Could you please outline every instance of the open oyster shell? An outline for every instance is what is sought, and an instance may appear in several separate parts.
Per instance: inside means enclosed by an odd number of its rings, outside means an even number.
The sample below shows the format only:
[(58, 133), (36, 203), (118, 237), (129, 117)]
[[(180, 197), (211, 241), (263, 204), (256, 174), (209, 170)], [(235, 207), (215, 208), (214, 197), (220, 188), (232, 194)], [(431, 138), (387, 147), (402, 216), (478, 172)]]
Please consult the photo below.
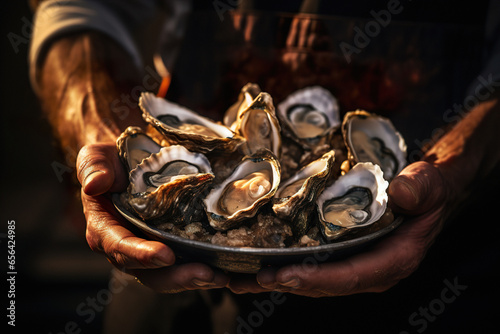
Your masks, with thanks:
[(131, 171), (129, 176), (130, 184), (128, 188), (128, 203), (137, 213), (141, 217), (146, 220), (160, 222), (159, 219), (164, 218), (172, 223), (188, 223), (200, 219), (202, 213), (201, 196), (214, 178), (209, 162), (202, 153), (193, 153), (181, 146), (175, 145), (163, 148), (158, 152), (145, 159)]
[(400, 133), (395, 129), (391, 121), (384, 117), (366, 112), (362, 110), (358, 110), (347, 113), (344, 118), (342, 126), (342, 131), (348, 152), (348, 158), (353, 166), (359, 162), (371, 162), (380, 166), (384, 174), (385, 179), (391, 180), (403, 169), (406, 164), (406, 145), (404, 140)]
[(378, 165), (370, 163), (358, 163), (344, 175), (340, 177), (330, 186), (324, 189), (317, 201), (317, 205), (320, 229), (327, 240), (331, 241), (347, 233), (350, 229), (354, 229), (370, 225), (382, 217), (387, 207), (387, 201), (388, 197), (386, 191), (388, 183), (383, 177), (383, 173)]
[(311, 213), (315, 207), (315, 203), (318, 197), (323, 190), (327, 181), (332, 174), (332, 169), (335, 159), (335, 150), (326, 153), (319, 159), (312, 162), (305, 166), (289, 179), (281, 183), (275, 195), (273, 202), (273, 210), (278, 217), (291, 222), (296, 240), (305, 234), (309, 227), (311, 219)]
[(267, 93), (261, 92), (246, 109), (240, 111), (235, 122), (234, 131), (239, 135), (245, 138), (246, 142), (242, 147), (245, 154), (250, 155), (255, 153), (262, 149), (270, 150), (275, 156), (279, 158), (281, 153), (281, 130), (279, 122), (275, 114), (275, 110), (271, 96)]
[(139, 127), (131, 126), (126, 129), (118, 138), (116, 142), (118, 152), (123, 164), (127, 167), (127, 171), (129, 172), (142, 162), (142, 160), (150, 156), (151, 154), (160, 152), (161, 146), (157, 143), (140, 128)]
[(241, 90), (237, 101), (233, 105), (229, 107), (224, 116), (223, 120), (223, 124), (230, 128), (234, 130), (235, 123), (237, 119), (238, 114), (242, 111), (246, 109), (251, 105), (254, 100), (261, 92), (261, 88), (257, 84), (253, 83), (247, 83)]
[(218, 230), (226, 230), (234, 226), (245, 219), (250, 218), (256, 215), (260, 207), (269, 202), (277, 190), (280, 180), (280, 168), (279, 163), (275, 156), (269, 150), (261, 150), (253, 155), (245, 157), (238, 165), (230, 176), (214, 187), (206, 197), (204, 201), (204, 206), (211, 226)]
[(311, 86), (296, 91), (290, 95), (278, 105), (278, 117), (284, 129), (285, 134), (306, 147), (310, 147), (316, 145), (320, 142), (328, 142), (330, 137), (333, 133), (340, 125), (339, 107), (336, 98), (327, 90), (319, 86)]
[(213, 150), (231, 152), (235, 150), (238, 146), (242, 144), (243, 140), (227, 127), (202, 116), (197, 113), (163, 98), (156, 97), (154, 94), (146, 92), (142, 94), (139, 100), (139, 105), (142, 111), (144, 120), (152, 125), (172, 143), (182, 145), (191, 150), (197, 152), (206, 153)]
[[(303, 246), (318, 245), (327, 240), (332, 242), (378, 230), (384, 221), (393, 220), (387, 207), (387, 183), (404, 167), (406, 146), (400, 135), (386, 118), (360, 110), (346, 114), (340, 132), (337, 100), (326, 90), (317, 86), (304, 88), (293, 93), (274, 109), (272, 97), (255, 84), (248, 84), (241, 90), (238, 100), (226, 112), (223, 125), (201, 116), (195, 112), (149, 93), (144, 93), (139, 100), (143, 117), (149, 124), (146, 132), (136, 127), (129, 127), (116, 142), (123, 163), (129, 171), (130, 186), (120, 197), (129, 212), (133, 212), (148, 224), (162, 230), (179, 231), (188, 236), (194, 225), (201, 229), (201, 222), (207, 222), (230, 244), (234, 241), (233, 232), (249, 237), (245, 233), (252, 231), (253, 243), (238, 244), (246, 247)], [(204, 242), (215, 236), (207, 230)]]

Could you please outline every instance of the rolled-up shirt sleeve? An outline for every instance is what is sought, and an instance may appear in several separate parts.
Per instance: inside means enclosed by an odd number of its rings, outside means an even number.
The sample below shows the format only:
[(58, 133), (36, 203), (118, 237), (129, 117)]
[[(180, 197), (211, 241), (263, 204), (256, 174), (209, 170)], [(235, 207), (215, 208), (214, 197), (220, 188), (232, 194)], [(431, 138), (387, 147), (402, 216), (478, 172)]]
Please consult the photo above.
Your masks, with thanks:
[[(136, 24), (155, 14), (155, 1), (123, 1), (119, 3), (114, 1), (100, 1), (68, 0), (64, 1), (58, 0), (49, 0), (41, 3), (36, 12), (34, 19), (34, 27), (29, 54), (30, 76), (33, 88), (37, 92), (36, 80), (40, 63), (44, 53), (53, 41), (67, 34), (90, 30), (99, 31), (115, 40), (131, 57), (136, 67), (141, 68), (143, 61), (132, 36), (131, 32)], [(138, 13), (132, 13), (137, 7)]]

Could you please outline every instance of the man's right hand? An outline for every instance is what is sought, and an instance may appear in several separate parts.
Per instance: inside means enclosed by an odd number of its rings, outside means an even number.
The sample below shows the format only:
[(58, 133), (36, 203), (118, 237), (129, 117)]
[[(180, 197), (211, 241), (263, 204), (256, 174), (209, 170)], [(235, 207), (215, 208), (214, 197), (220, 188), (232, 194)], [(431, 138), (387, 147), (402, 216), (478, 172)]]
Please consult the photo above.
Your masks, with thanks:
[(82, 186), (81, 194), (83, 208), (87, 223), (86, 232), (87, 242), (92, 250), (104, 254), (115, 267), (136, 277), (142, 283), (159, 292), (169, 293), (197, 289), (221, 288), (227, 285), (229, 278), (221, 272), (215, 271), (205, 264), (195, 263), (180, 265), (175, 265), (175, 255), (169, 247), (161, 242), (144, 239), (135, 235), (130, 229), (131, 225), (115, 210), (110, 198), (111, 192), (120, 192), (125, 190), (128, 182), (126, 172), (118, 156), (114, 143), (102, 143), (84, 146), (80, 151), (77, 160), (77, 177)]

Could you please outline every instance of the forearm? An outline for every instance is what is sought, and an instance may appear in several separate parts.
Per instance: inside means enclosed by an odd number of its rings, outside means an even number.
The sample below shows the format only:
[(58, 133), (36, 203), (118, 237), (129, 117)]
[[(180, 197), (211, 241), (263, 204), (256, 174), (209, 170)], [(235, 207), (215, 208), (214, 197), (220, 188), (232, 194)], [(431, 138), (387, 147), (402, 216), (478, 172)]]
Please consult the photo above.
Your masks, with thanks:
[(104, 141), (114, 141), (124, 128), (130, 125), (144, 125), (136, 103), (128, 103), (125, 110), (122, 106), (119, 110), (114, 107), (123, 95), (130, 95), (133, 88), (138, 86), (140, 82), (140, 74), (136, 69), (128, 55), (112, 40), (97, 32), (86, 32), (59, 39), (52, 44), (41, 64), (40, 75), (36, 79), (40, 88), (39, 96), (44, 110), (62, 146), (77, 150), (84, 145)]
[(500, 161), (499, 137), (500, 117), (500, 94), (496, 93), (491, 99), (480, 103), (475, 107), (427, 152), (423, 159), (438, 167), (449, 184), (453, 192), (450, 196), (459, 198), (466, 195), (473, 185), (485, 178)]

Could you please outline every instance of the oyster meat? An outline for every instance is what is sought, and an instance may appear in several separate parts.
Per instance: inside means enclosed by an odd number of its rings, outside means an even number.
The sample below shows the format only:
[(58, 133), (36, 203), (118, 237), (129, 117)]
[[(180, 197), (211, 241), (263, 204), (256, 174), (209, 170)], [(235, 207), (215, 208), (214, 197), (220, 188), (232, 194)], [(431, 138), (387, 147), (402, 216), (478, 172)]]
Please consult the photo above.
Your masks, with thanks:
[(380, 166), (386, 179), (390, 181), (403, 169), (406, 164), (406, 145), (403, 138), (395, 128), (390, 119), (360, 110), (346, 113), (342, 126), (342, 130), (345, 142), (348, 152), (348, 158), (353, 165), (359, 162), (371, 162)]
[(269, 150), (261, 150), (253, 155), (245, 157), (230, 176), (214, 187), (206, 197), (204, 201), (205, 209), (211, 226), (218, 230), (226, 230), (234, 226), (245, 219), (253, 217), (263, 205), (270, 201), (277, 189), (280, 181), (280, 169), (279, 164), (275, 156)]
[(164, 223), (159, 219), (164, 218), (173, 223), (189, 223), (199, 219), (202, 212), (201, 197), (214, 178), (209, 162), (202, 153), (192, 153), (182, 146), (175, 145), (164, 148), (145, 159), (131, 171), (129, 176), (130, 184), (128, 188), (128, 203), (142, 219)]
[(249, 106), (238, 114), (234, 129), (236, 133), (245, 138), (246, 141), (243, 147), (245, 154), (249, 155), (253, 154), (262, 149), (266, 149), (272, 151), (276, 157), (280, 158), (281, 148), (281, 129), (278, 120), (275, 115), (275, 110), (271, 96), (264, 92), (259, 94)]
[(227, 109), (222, 123), (213, 121), (189, 109), (149, 93), (142, 93), (139, 104), (148, 127), (146, 132), (137, 127), (129, 127), (116, 141), (121, 160), (129, 172), (129, 187), (120, 197), (127, 209), (155, 228), (190, 239), (240, 247), (305, 247), (352, 238), (376, 231), (394, 220), (387, 206), (387, 188), (389, 183), (406, 165), (406, 143), (387, 118), (361, 110), (348, 112), (341, 123), (337, 99), (327, 90), (318, 86), (307, 87), (296, 91), (282, 101), (275, 110), (272, 97), (256, 84), (250, 83), (242, 88), (236, 102)]
[(335, 239), (345, 234), (351, 229), (367, 226), (377, 221), (385, 213), (387, 206), (387, 195), (386, 190), (388, 186), (388, 182), (383, 178), (383, 174), (379, 166), (371, 163), (358, 163), (344, 175), (338, 178), (332, 185), (328, 187), (322, 192), (317, 201), (317, 205), (319, 220), (319, 226), (326, 239), (330, 241)]
[(316, 145), (324, 137), (327, 141), (330, 135), (340, 126), (339, 108), (336, 98), (327, 90), (319, 86), (313, 86), (304, 88), (295, 92), (290, 95), (278, 105), (278, 117), (283, 125), (285, 133), (289, 136), (306, 146)]

